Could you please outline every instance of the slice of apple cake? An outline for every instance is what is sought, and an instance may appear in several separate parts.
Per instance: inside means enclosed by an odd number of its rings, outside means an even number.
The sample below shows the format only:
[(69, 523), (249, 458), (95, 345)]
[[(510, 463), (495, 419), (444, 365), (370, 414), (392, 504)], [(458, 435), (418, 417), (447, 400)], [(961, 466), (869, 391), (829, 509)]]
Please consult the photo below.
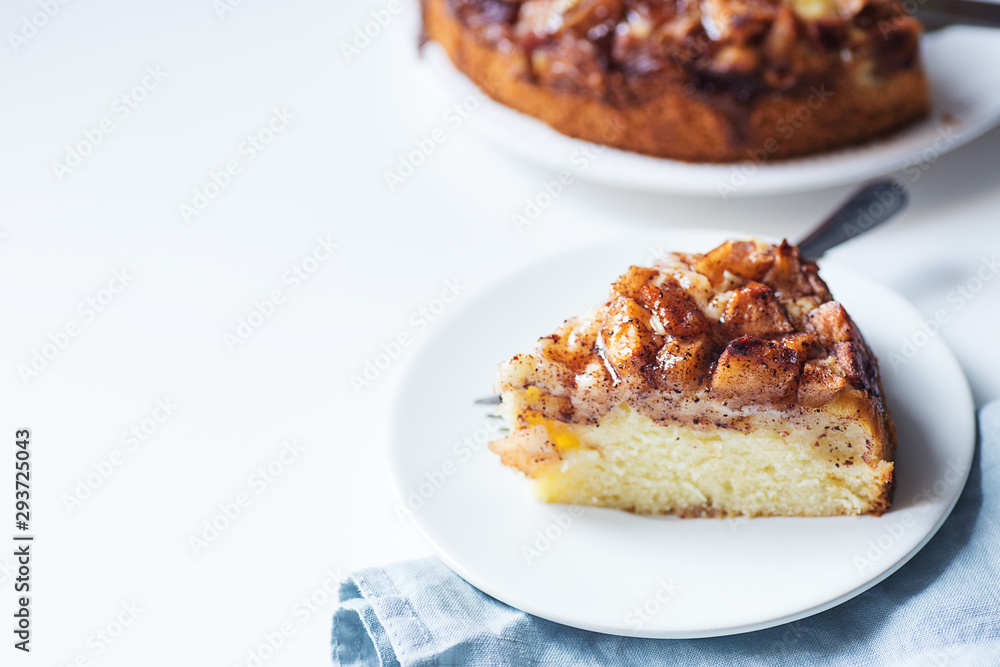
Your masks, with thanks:
[(729, 241), (705, 254), (669, 254), (649, 268), (633, 266), (613, 284), (605, 305), (567, 321), (552, 334), (541, 339), (533, 354), (520, 354), (502, 364), (495, 385), (502, 398), (499, 409), (512, 433), (490, 445), (504, 464), (525, 473), (540, 500), (684, 516), (821, 516), (886, 512), (891, 498), (896, 431), (885, 402), (876, 358), (842, 305), (833, 300), (816, 267), (787, 242), (774, 246), (755, 241)]

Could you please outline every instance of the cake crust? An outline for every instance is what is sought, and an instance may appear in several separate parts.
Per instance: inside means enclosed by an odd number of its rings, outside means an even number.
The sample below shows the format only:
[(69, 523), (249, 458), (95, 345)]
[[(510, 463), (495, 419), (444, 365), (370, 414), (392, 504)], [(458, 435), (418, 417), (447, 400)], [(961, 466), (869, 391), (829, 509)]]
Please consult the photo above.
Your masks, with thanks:
[[(540, 341), (532, 354), (518, 354), (500, 367), (495, 388), (502, 396), (501, 412), (514, 434), (491, 447), (510, 465), (534, 479), (547, 478), (550, 499), (683, 515), (884, 513), (890, 506), (896, 431), (885, 402), (877, 360), (845, 309), (833, 299), (815, 264), (805, 260), (788, 243), (772, 246), (755, 241), (730, 241), (705, 254), (669, 254), (652, 267), (632, 267), (613, 284), (606, 304), (568, 321)], [(708, 498), (694, 505), (640, 498), (621, 503), (614, 499), (578, 496), (557, 479), (569, 461), (590, 455), (589, 465), (597, 472), (609, 467), (608, 453), (617, 447), (617, 468), (640, 464), (629, 439), (640, 441), (658, 456), (677, 454), (662, 448), (664, 439), (690, 442), (695, 450), (682, 452), (710, 471), (725, 456), (753, 457), (755, 449), (771, 452), (784, 465), (814, 465), (837, 500), (805, 510), (763, 503), (741, 508)], [(790, 470), (777, 470), (773, 461), (760, 464), (775, 487), (792, 483)], [(655, 473), (662, 477), (676, 472), (667, 466)], [(704, 452), (717, 450), (720, 442), (726, 446), (705, 459)], [(614, 445), (607, 445), (607, 433), (614, 433)]]
[[(442, 46), (456, 67), (498, 102), (539, 119), (568, 136), (648, 155), (693, 162), (767, 161), (817, 153), (882, 137), (925, 116), (929, 109), (928, 85), (919, 61), (920, 24), (903, 12), (897, 0), (865, 0), (853, 3), (848, 17), (826, 15), (808, 21), (781, 3), (720, 3), (719, 13), (733, 26), (723, 35), (708, 36), (701, 4), (658, 1), (639, 4), (672, 14), (647, 36), (651, 20), (638, 18), (631, 2), (600, 3), (587, 0), (535, 0), (523, 3), (494, 0), (421, 0), (425, 35)], [(588, 20), (569, 21), (558, 5), (611, 17), (581, 33)], [(560, 27), (548, 32), (531, 13), (558, 18)]]

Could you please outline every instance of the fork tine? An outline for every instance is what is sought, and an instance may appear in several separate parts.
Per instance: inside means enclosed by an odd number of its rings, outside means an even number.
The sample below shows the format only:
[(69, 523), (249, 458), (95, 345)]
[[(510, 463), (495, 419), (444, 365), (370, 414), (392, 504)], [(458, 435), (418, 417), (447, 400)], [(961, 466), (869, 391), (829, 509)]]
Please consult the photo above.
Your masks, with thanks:
[(492, 395), (494, 396), (484, 397), (475, 400), (474, 403), (478, 405), (496, 405), (500, 404), (501, 400), (501, 395)]

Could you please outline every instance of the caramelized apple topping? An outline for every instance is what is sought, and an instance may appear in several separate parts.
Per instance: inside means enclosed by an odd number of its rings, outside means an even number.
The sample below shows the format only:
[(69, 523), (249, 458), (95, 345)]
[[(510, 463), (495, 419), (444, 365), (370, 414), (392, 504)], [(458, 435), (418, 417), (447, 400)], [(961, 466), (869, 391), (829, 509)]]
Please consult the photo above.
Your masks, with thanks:
[(718, 247), (699, 257), (693, 261), (693, 268), (710, 279), (713, 285), (719, 285), (723, 280), (726, 272), (751, 281), (761, 280), (774, 262), (774, 253), (769, 251), (762, 251), (760, 244), (749, 241), (728, 241)]
[(600, 338), (605, 362), (611, 365), (619, 375), (640, 373), (649, 359), (653, 346), (657, 341), (649, 322), (650, 312), (628, 297), (617, 297), (609, 305), (600, 330)]
[(719, 359), (711, 380), (711, 390), (716, 395), (729, 398), (735, 398), (747, 403), (764, 404), (779, 402), (791, 402), (795, 396), (798, 385), (799, 367), (799, 357), (795, 351), (778, 343), (747, 335), (730, 342)]
[(729, 300), (720, 322), (730, 336), (737, 336), (744, 334), (759, 336), (787, 333), (794, 330), (784, 310), (774, 293), (768, 286), (758, 282), (751, 282), (737, 290)]
[(655, 362), (650, 372), (650, 380), (659, 390), (687, 390), (699, 387), (703, 382), (714, 356), (711, 343), (704, 337), (694, 338), (668, 339), (656, 354)]
[(625, 97), (641, 97), (658, 79), (679, 80), (711, 93), (732, 93), (745, 102), (748, 96), (772, 89), (780, 91), (823, 84), (823, 76), (844, 67), (845, 63), (870, 62), (873, 75), (918, 66), (921, 24), (906, 12), (903, 0), (609, 0), (448, 0), (452, 13), (486, 42), (521, 47), (530, 77), (556, 89), (573, 90), (601, 98), (609, 97), (623, 79), (631, 86)]
[(812, 360), (805, 363), (799, 382), (798, 393), (799, 403), (806, 407), (821, 407), (835, 398), (846, 385), (845, 378), (831, 370), (822, 361)]
[(844, 308), (839, 303), (831, 301), (821, 305), (810, 312), (808, 316), (808, 322), (817, 334), (824, 345), (832, 346), (838, 343), (846, 343), (859, 336), (856, 327)]
[(566, 322), (553, 334), (539, 341), (532, 373), (550, 384), (542, 390), (559, 396), (561, 400), (538, 403), (553, 418), (568, 419), (580, 405), (578, 392), (603, 387), (650, 396), (680, 394), (720, 398), (730, 406), (794, 404), (814, 408), (827, 404), (848, 387), (876, 396), (879, 388), (876, 360), (842, 305), (832, 300), (815, 264), (802, 259), (796, 248), (786, 243), (774, 246), (755, 241), (729, 241), (702, 255), (676, 253), (664, 256), (652, 267), (632, 267), (612, 285), (610, 300), (601, 308)]
[(648, 285), (640, 289), (639, 302), (652, 313), (651, 326), (657, 333), (683, 337), (696, 336), (706, 333), (711, 327), (711, 323), (697, 305), (674, 281), (665, 289)]

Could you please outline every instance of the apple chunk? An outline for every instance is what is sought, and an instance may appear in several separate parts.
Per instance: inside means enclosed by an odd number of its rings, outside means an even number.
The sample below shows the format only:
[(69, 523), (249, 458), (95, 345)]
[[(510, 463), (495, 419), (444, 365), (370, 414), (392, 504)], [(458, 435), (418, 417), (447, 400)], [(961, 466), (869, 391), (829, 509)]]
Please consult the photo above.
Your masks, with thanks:
[(711, 380), (711, 391), (717, 395), (728, 398), (737, 398), (744, 403), (767, 403), (788, 402), (794, 399), (798, 387), (799, 365), (799, 355), (792, 349), (778, 343), (747, 335), (730, 342), (719, 359)]

